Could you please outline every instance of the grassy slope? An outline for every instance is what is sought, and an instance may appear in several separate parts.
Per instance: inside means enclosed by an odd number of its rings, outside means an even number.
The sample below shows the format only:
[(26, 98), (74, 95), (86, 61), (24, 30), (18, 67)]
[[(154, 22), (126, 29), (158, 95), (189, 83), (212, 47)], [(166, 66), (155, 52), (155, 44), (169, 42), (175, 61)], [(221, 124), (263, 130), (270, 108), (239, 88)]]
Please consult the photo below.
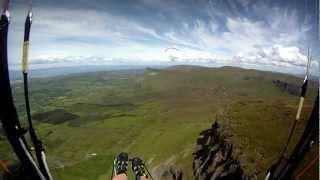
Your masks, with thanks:
[[(299, 85), (302, 80), (291, 76), (251, 70), (245, 70), (228, 67), (216, 69), (210, 68), (180, 66), (162, 70), (149, 69), (144, 72), (138, 71), (105, 72), (66, 76), (31, 81), (31, 100), (34, 113), (55, 113), (57, 118), (67, 116), (79, 118), (53, 122), (46, 121), (45, 114), (39, 114), (43, 119), (37, 123), (37, 129), (46, 146), (50, 166), (56, 179), (104, 179), (110, 175), (113, 157), (120, 151), (127, 151), (132, 155), (138, 155), (147, 161), (154, 174), (158, 172), (161, 165), (174, 165), (183, 170), (186, 178), (191, 179), (192, 152), (198, 135), (201, 130), (208, 128), (217, 116), (233, 135), (232, 139), (245, 155), (242, 161), (248, 172), (257, 171), (261, 176), (266, 169), (277, 157), (282, 148), (294, 115), (298, 98), (281, 91), (271, 83), (274, 78)], [(25, 117), (21, 84), (16, 84), (14, 89), (17, 100), (17, 105), (21, 117)], [(315, 94), (314, 90), (309, 93), (302, 119), (306, 119), (307, 115), (311, 108), (312, 100)], [(13, 159), (8, 154), (8, 146), (0, 139), (0, 145), (6, 149), (0, 151), (0, 159)], [(96, 156), (89, 155), (96, 152)], [(303, 120), (299, 127), (303, 125)]]

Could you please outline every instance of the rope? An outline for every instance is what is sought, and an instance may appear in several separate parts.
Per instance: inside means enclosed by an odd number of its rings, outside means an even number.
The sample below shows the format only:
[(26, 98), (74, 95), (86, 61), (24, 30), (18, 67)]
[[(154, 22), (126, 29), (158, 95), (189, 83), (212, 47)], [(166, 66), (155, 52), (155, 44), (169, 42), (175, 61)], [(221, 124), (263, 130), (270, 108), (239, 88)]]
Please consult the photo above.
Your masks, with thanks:
[(32, 12), (32, 0), (27, 1), (29, 2), (29, 12)]
[(6, 14), (8, 10), (9, 6), (9, 0), (3, 0), (2, 7), (2, 14)]
[(143, 164), (146, 170), (149, 175), (151, 180), (153, 180), (153, 178), (146, 165), (144, 164)]
[[(30, 178), (36, 180), (44, 179), (43, 175), (39, 170), (34, 161), (30, 153), (24, 137), (23, 136), (23, 130), (19, 121), (16, 109), (13, 100), (10, 81), (9, 76), (8, 62), (7, 49), (7, 41), (9, 21), (7, 14), (4, 14), (0, 20), (0, 100), (1, 98), (0, 105), (1, 109), (0, 114), (0, 119), (4, 130), (9, 142), (22, 165), (25, 171)], [(3, 8), (7, 11), (9, 9)], [(6, 4), (4, 7), (8, 7)]]
[(319, 159), (319, 155), (318, 155), (306, 165), (295, 177), (294, 179), (296, 180), (300, 180), (300, 177), (306, 173)]
[(300, 120), (300, 116), (302, 111), (302, 108), (304, 103), (304, 99), (307, 91), (308, 83), (309, 72), (311, 61), (310, 52), (308, 48), (308, 57), (305, 76), (303, 83), (301, 87), (301, 91), (299, 103), (297, 111), (295, 120), (293, 123), (292, 127), (291, 127), (289, 135), (284, 148), (281, 153), (281, 155), (279, 159), (276, 163), (272, 165), (267, 174), (266, 179), (268, 179), (271, 177), (273, 177), (273, 175), (276, 169), (280, 164), (285, 157), (285, 154), (287, 151), (293, 136), (295, 130), (298, 122)]
[(2, 170), (3, 168), (3, 170), (6, 174), (11, 176), (12, 174), (8, 167), (6, 162), (2, 160), (0, 160), (0, 166)]
[(29, 43), (30, 33), (32, 21), (32, 1), (30, 0), (29, 3), (29, 10), (26, 18), (25, 25), (24, 35), (22, 63), (22, 68), (24, 87), (25, 104), (26, 106), (27, 117), (29, 128), (29, 133), (33, 144), (35, 149), (36, 156), (41, 172), (45, 175), (47, 179), (52, 179), (51, 175), (48, 168), (47, 167), (47, 163), (45, 158), (44, 149), (41, 141), (37, 136), (32, 122), (30, 106), (29, 98), (28, 77), (28, 67)]
[(287, 162), (283, 168), (279, 171), (278, 176), (279, 179), (291, 179), (291, 177), (294, 172), (302, 160), (305, 155), (310, 149), (313, 143), (311, 143), (317, 141), (318, 136), (319, 118), (319, 112), (318, 114), (319, 106), (319, 96), (317, 96), (313, 109), (308, 122), (302, 135), (299, 141), (295, 147)]
[(115, 160), (116, 157), (114, 157), (113, 166), (112, 164), (112, 169), (111, 178), (110, 179), (112, 180), (114, 175), (114, 172)]

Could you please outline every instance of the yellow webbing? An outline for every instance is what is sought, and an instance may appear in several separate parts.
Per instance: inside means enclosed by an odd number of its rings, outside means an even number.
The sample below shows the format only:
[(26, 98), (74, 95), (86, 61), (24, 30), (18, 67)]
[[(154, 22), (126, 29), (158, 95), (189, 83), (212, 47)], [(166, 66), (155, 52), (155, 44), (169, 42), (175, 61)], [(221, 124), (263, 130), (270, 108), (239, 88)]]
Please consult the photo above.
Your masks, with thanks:
[(29, 45), (29, 41), (25, 41), (23, 44), (23, 50), (22, 65), (22, 69), (23, 73), (27, 73), (28, 69), (28, 55)]
[(297, 121), (300, 120), (301, 113), (304, 100), (304, 97), (300, 97), (300, 99), (298, 109), (296, 116), (296, 119)]

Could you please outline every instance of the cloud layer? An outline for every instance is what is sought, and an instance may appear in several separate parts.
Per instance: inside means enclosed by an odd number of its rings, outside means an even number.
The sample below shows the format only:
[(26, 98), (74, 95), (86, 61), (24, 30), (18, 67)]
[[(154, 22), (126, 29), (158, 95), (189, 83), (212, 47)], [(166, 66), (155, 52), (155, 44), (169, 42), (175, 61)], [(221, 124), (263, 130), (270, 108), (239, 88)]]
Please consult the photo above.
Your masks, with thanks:
[[(32, 64), (79, 62), (86, 63), (133, 62), (193, 62), (229, 65), (229, 63), (235, 65), (255, 64), (259, 67), (267, 66), (300, 68), (304, 66), (306, 61), (306, 49), (308, 40), (313, 27), (311, 20), (312, 14), (308, 14), (300, 9), (290, 6), (290, 1), (285, 0), (282, 4), (271, 1), (258, 1), (244, 0), (232, 1), (228, 0), (194, 1), (190, 0), (182, 1), (172, 1), (148, 0), (116, 2), (102, 2), (95, 0), (91, 2), (82, 1), (66, 3), (62, 6), (59, 2), (45, 1), (34, 1), (34, 20), (31, 37), (30, 58)], [(21, 56), (21, 43), (23, 30), (22, 26), (25, 13), (24, 7), (18, 2), (13, 3), (11, 30), (9, 40), (12, 57), (11, 64), (18, 64)], [(172, 47), (180, 50), (167, 53), (165, 49)], [(319, 53), (318, 49), (314, 48), (315, 56)]]

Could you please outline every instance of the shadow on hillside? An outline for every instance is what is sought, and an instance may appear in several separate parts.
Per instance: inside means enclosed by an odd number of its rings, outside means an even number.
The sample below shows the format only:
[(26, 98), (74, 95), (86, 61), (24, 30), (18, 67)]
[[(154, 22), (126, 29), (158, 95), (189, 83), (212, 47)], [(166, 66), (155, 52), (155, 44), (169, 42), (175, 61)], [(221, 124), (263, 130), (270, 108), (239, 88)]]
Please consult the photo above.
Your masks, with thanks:
[(252, 177), (245, 174), (243, 169), (237, 157), (238, 153), (235, 149), (232, 143), (228, 141), (228, 137), (226, 134), (217, 122), (215, 122), (210, 129), (205, 130), (201, 132), (199, 137), (197, 140), (197, 150), (193, 153), (194, 157), (193, 164), (193, 171), (194, 179), (199, 180), (215, 179), (224, 180), (229, 180), (236, 179), (243, 180), (256, 179), (256, 177)]

